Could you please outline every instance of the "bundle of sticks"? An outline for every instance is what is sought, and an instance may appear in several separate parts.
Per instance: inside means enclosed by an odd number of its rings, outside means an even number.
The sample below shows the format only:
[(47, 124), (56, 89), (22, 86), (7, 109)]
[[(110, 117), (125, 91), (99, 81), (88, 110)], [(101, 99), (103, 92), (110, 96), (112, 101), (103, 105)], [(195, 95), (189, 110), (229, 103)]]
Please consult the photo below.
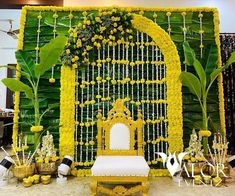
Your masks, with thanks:
[(222, 134), (218, 133), (219, 134), (214, 135), (213, 144), (212, 146), (213, 150), (213, 155), (210, 147), (208, 144), (208, 147), (211, 159), (213, 163), (213, 165), (221, 165), (225, 163), (226, 161), (226, 157), (228, 148), (228, 144), (227, 140), (225, 136), (223, 138)]
[[(31, 155), (31, 150), (27, 156), (26, 158), (25, 156), (24, 145), (23, 145), (19, 148), (22, 148), (22, 162), (20, 159), (18, 153), (15, 148), (13, 144), (12, 143), (12, 147), (15, 157), (16, 155), (16, 161), (14, 161), (14, 164), (17, 166), (30, 166), (32, 164), (33, 158), (38, 149), (40, 145), (40, 142), (37, 147)], [(7, 156), (11, 157), (11, 155), (5, 150), (3, 146), (0, 148), (4, 151)]]

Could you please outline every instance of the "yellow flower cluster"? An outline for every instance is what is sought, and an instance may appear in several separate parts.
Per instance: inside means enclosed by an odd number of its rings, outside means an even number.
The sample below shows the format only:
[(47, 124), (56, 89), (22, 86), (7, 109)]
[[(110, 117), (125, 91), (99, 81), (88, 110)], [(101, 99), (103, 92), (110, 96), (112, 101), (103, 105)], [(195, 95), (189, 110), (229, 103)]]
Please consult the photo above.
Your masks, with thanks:
[[(92, 81), (88, 82), (89, 81), (83, 81), (81, 85), (80, 86), (81, 89), (83, 89), (87, 86), (91, 85), (95, 85), (97, 83), (105, 83), (110, 81), (110, 79), (112, 84), (112, 85), (121, 84), (126, 84), (128, 83), (132, 85), (137, 84), (144, 84), (148, 85), (153, 84), (162, 84), (166, 82), (168, 80), (165, 78), (160, 79), (162, 80), (146, 80), (143, 78), (139, 80), (130, 80), (132, 79), (128, 77), (121, 80), (120, 78), (120, 80), (112, 79), (111, 81), (111, 77), (107, 76), (109, 77), (104, 78), (100, 77), (96, 77), (96, 81)], [(78, 85), (79, 85), (79, 83), (75, 84)]]
[(161, 28), (151, 20), (150, 20), (138, 15), (133, 15), (132, 25), (141, 32), (147, 33), (156, 43), (158, 45), (164, 56), (166, 66), (167, 70), (166, 69), (167, 77), (167, 94), (168, 112), (167, 110), (168, 116), (168, 139), (169, 147), (168, 149), (170, 152), (181, 151), (183, 150), (183, 143), (182, 139), (183, 135), (182, 124), (182, 101), (181, 84), (178, 78), (180, 74), (181, 70), (181, 65), (179, 56), (176, 47), (168, 34)]
[(78, 142), (75, 142), (75, 145), (80, 145), (80, 146), (84, 145), (87, 146), (91, 146), (95, 145), (95, 142), (92, 140), (88, 142), (79, 141), (81, 142), (76, 141)]
[[(168, 119), (165, 119), (163, 116), (158, 119), (149, 119), (143, 120), (143, 123), (146, 124), (146, 123), (149, 124), (158, 124), (162, 122), (163, 122), (167, 123), (168, 121)], [(90, 122), (80, 122), (76, 121), (75, 124), (75, 125), (79, 125), (81, 127), (89, 127), (94, 126), (96, 125), (96, 121)], [(136, 105), (140, 105), (141, 104), (135, 103)], [(82, 107), (86, 107), (84, 106), (82, 105)], [(80, 144), (80, 145), (84, 145), (82, 144), (84, 143)], [(90, 145), (92, 145), (91, 143)]]
[[(152, 64), (157, 66), (159, 65), (163, 65), (164, 63), (164, 61), (138, 61), (140, 60), (136, 61), (132, 61), (121, 59), (123, 60), (117, 60), (109, 58), (105, 59), (102, 60), (100, 59), (96, 60), (96, 62), (91, 62), (92, 67), (93, 66), (102, 67), (106, 62), (109, 63), (116, 64), (131, 65), (129, 66), (134, 67), (136, 65), (148, 64)], [(69, 51), (68, 51), (69, 53), (71, 52)]]
[(166, 169), (150, 169), (150, 171), (149, 176), (152, 177), (157, 177), (157, 176), (161, 177), (170, 176), (170, 174), (168, 170)]
[(169, 121), (166, 119), (165, 120), (163, 116), (158, 119), (154, 119), (154, 120), (149, 119), (143, 120), (143, 123), (146, 124), (146, 123), (149, 124), (157, 124), (161, 123), (161, 121), (165, 122), (165, 123)]
[(203, 157), (194, 157), (187, 154), (187, 155), (184, 156), (183, 160), (189, 162), (194, 163), (198, 162), (202, 162), (206, 161), (205, 157), (201, 156)]
[(157, 158), (154, 160), (146, 162), (149, 164), (147, 165), (154, 165), (160, 162), (163, 162), (162, 158)]
[(205, 137), (210, 137), (211, 135), (211, 131), (207, 130), (200, 130), (199, 133), (200, 136)]
[(32, 126), (30, 129), (30, 131), (34, 133), (41, 132), (43, 130), (43, 126), (39, 125), (40, 126)]
[(60, 134), (59, 143), (60, 141), (60, 157), (62, 157), (66, 155), (74, 156), (74, 126), (70, 126), (75, 122), (74, 118), (75, 114), (75, 106), (74, 108), (75, 100), (75, 69), (68, 67), (70, 66), (62, 65), (61, 70), (61, 88), (60, 109), (60, 124), (61, 126), (59, 130)]
[[(126, 98), (128, 102), (129, 100), (130, 102), (130, 104), (134, 104), (138, 106), (138, 105), (145, 104), (145, 103), (148, 104), (160, 104), (162, 103), (167, 104), (167, 100), (160, 99), (156, 100), (142, 100), (138, 101), (130, 100), (130, 98)], [(92, 105), (96, 103), (96, 100), (87, 100), (83, 103), (78, 102), (80, 101), (75, 102), (75, 104), (81, 106), (79, 107), (83, 108), (87, 105)], [(100, 95), (96, 95), (96, 98), (101, 100), (103, 102), (112, 100), (111, 99), (111, 97), (103, 97)]]
[(37, 163), (44, 163), (55, 162), (60, 159), (59, 158), (58, 156), (51, 156), (53, 157), (48, 157), (42, 158), (36, 157), (36, 159), (35, 159)]
[(90, 166), (94, 164), (94, 161), (89, 161), (91, 162), (87, 161), (84, 161), (86, 162), (75, 162), (75, 166)]
[(147, 140), (147, 143), (151, 143), (155, 145), (156, 144), (162, 141), (167, 142), (168, 140), (168, 138), (163, 138), (165, 137), (161, 136), (155, 140)]
[(77, 172), (77, 177), (87, 177), (91, 176), (91, 170), (89, 169), (79, 169)]
[(23, 148), (21, 147), (15, 147), (16, 152), (21, 152), (24, 148), (24, 152), (25, 151), (29, 149), (29, 146), (25, 146), (24, 144)]
[(130, 103), (133, 104), (140, 105), (141, 103), (144, 104), (144, 103), (151, 104), (149, 103), (154, 104), (168, 103), (167, 102), (167, 100), (159, 99), (157, 100), (142, 100), (138, 101), (130, 100)]
[(55, 78), (50, 78), (49, 81), (51, 83), (55, 83)]
[(80, 122), (80, 124), (77, 120), (75, 123), (75, 125), (80, 125), (78, 126), (85, 127), (83, 126), (87, 127), (94, 126), (96, 125), (96, 122), (95, 121), (91, 122)]
[(228, 148), (228, 145), (226, 144), (220, 143), (222, 144), (218, 143), (214, 143), (212, 147), (214, 150), (224, 150)]

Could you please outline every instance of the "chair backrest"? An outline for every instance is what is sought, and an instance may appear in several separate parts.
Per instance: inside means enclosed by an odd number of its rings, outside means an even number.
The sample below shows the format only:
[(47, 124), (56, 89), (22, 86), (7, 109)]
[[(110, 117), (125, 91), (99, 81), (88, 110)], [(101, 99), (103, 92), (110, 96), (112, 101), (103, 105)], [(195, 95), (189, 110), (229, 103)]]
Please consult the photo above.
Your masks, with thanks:
[[(138, 110), (138, 117), (136, 121), (132, 120), (131, 114), (128, 108), (126, 108), (124, 104), (124, 100), (119, 99), (113, 104), (113, 108), (108, 112), (107, 120), (103, 120), (102, 121), (103, 117), (99, 109), (97, 122), (98, 134), (97, 155), (143, 155), (143, 151), (142, 130), (143, 126), (142, 115), (140, 110)], [(135, 137), (137, 134), (137, 149), (135, 149)]]

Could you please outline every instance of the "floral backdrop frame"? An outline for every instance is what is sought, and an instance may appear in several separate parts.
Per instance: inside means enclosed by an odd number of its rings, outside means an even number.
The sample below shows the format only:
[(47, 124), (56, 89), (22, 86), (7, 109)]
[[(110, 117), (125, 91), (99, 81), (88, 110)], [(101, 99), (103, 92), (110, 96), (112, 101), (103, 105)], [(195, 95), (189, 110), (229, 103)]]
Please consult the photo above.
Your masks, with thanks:
[[(181, 85), (178, 79), (180, 72), (180, 63), (183, 69), (187, 69), (183, 62), (182, 55), (178, 56), (179, 48), (179, 44), (187, 38), (187, 32), (189, 36), (195, 32), (190, 31), (189, 25), (187, 17), (190, 15), (192, 19), (195, 12), (198, 16), (198, 26), (199, 30), (197, 35), (199, 38), (197, 43), (199, 43), (198, 52), (199, 56), (206, 52), (206, 43), (215, 44), (217, 48), (218, 62), (218, 67), (221, 67), (221, 62), (219, 44), (220, 46), (219, 33), (219, 18), (217, 9), (211, 8), (156, 8), (134, 7), (65, 7), (41, 6), (37, 7), (31, 6), (26, 6), (22, 9), (21, 20), (21, 25), (18, 45), (18, 49), (27, 49), (34, 55), (37, 61), (39, 60), (37, 56), (39, 49), (47, 40), (46, 38), (42, 43), (39, 42), (40, 36), (44, 29), (42, 24), (51, 26), (52, 30), (52, 37), (65, 32), (62, 28), (57, 27), (57, 24), (63, 23), (63, 19), (67, 16), (68, 27), (73, 26), (72, 19), (74, 18), (73, 13), (80, 13), (78, 17), (84, 12), (103, 10), (107, 10), (118, 9), (118, 11), (135, 13), (131, 24), (140, 31), (146, 32), (156, 43), (159, 47), (164, 55), (167, 70), (167, 96), (170, 101), (172, 95), (172, 101), (168, 103), (168, 137), (169, 149), (171, 152), (178, 151), (182, 151), (183, 147), (182, 112), (182, 106)], [(57, 88), (61, 81), (60, 94), (60, 104), (60, 114), (56, 117), (60, 117), (60, 132), (56, 131), (58, 140), (57, 141), (60, 146), (60, 156), (67, 154), (74, 156), (74, 146), (77, 145), (74, 139), (74, 133), (75, 127), (70, 125), (76, 124), (74, 117), (76, 112), (74, 107), (75, 101), (76, 71), (76, 67), (69, 67), (64, 64), (61, 68), (61, 75), (56, 75), (60, 70), (59, 66), (55, 66), (50, 72), (46, 74), (45, 79), (49, 80), (53, 87), (56, 78)], [(23, 130), (26, 128), (19, 126), (19, 118), (24, 119), (19, 115), (21, 111), (26, 109), (22, 105), (22, 100), (18, 91), (15, 96), (15, 109), (13, 133), (13, 142), (15, 145), (19, 127)], [(222, 80), (221, 74), (218, 80), (219, 104), (219, 123), (223, 132), (225, 132), (224, 107)], [(178, 37), (174, 35), (174, 14), (181, 17), (182, 23), (182, 35)], [(28, 44), (30, 40), (26, 37), (33, 29), (33, 23), (37, 22), (37, 29), (35, 33), (35, 48)], [(209, 30), (202, 26), (203, 13), (206, 22), (212, 22), (213, 32), (211, 37), (207, 36)], [(151, 172), (152, 175), (164, 176), (170, 174), (164, 169), (152, 169)], [(46, 12), (53, 14), (51, 21), (47, 18), (43, 20)], [(85, 175), (89, 174), (89, 170), (82, 170), (80, 167), (80, 175)], [(31, 23), (27, 18), (32, 16), (36, 16)], [(174, 100), (174, 92), (180, 99)], [(19, 71), (16, 76), (20, 80)], [(62, 14), (61, 20), (57, 19)], [(157, 17), (160, 21), (158, 26)], [(161, 41), (160, 36), (166, 43)], [(27, 106), (25, 115), (27, 117)], [(162, 19), (165, 23), (161, 23)], [(85, 165), (82, 166), (89, 166), (89, 164)], [(217, 85), (215, 89), (217, 92)], [(172, 92), (170, 88), (174, 89)], [(54, 111), (52, 111), (52, 116)]]

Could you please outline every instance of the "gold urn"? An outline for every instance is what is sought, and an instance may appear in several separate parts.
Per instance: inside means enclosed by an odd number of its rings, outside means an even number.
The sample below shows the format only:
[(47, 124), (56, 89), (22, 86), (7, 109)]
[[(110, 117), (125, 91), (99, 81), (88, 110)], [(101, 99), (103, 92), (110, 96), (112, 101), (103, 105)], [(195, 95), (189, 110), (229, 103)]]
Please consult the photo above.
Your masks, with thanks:
[(185, 162), (186, 164), (185, 163), (188, 173), (189, 171), (189, 173), (191, 176), (193, 172), (195, 176), (196, 175), (197, 175), (201, 174), (201, 170), (204, 171), (204, 166), (205, 162)]
[(42, 175), (52, 175), (56, 174), (60, 161), (58, 160), (54, 162), (45, 163), (41, 162), (36, 162), (36, 166), (38, 173), (40, 173)]
[(33, 175), (35, 171), (35, 165), (34, 163), (28, 166), (23, 165), (19, 166), (14, 166), (12, 170), (13, 174), (18, 180), (22, 181), (23, 179)]

